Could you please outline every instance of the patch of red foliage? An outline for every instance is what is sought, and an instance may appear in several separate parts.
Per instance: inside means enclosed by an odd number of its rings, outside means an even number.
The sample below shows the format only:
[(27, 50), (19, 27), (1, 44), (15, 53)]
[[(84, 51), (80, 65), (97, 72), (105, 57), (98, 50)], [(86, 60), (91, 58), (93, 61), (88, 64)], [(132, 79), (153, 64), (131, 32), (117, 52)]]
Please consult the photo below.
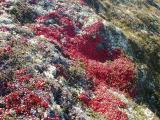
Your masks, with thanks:
[(94, 92), (95, 97), (91, 98), (85, 93), (83, 93), (79, 96), (80, 100), (81, 100), (89, 107), (93, 109), (93, 110), (102, 114), (107, 118), (110, 120), (126, 120), (128, 119), (127, 115), (123, 112), (118, 109), (121, 108), (126, 108), (127, 106), (127, 104), (126, 104), (116, 97), (110, 92), (109, 93), (107, 86), (106, 88), (105, 84), (101, 84), (97, 86)]
[(11, 53), (12, 51), (12, 47), (10, 45), (6, 45), (8, 46), (5, 46), (3, 50), (4, 50), (5, 53)]
[[(1, 118), (5, 117), (2, 115), (11, 115), (12, 117), (13, 112), (15, 112), (17, 117), (22, 115), (27, 117), (37, 115), (42, 118), (44, 117), (44, 112), (48, 109), (49, 105), (50, 95), (46, 92), (50, 89), (46, 86), (46, 82), (42, 79), (36, 78), (30, 73), (29, 74), (30, 69), (28, 68), (23, 68), (19, 70), (18, 69), (15, 73), (15, 76), (16, 80), (11, 82), (11, 81), (7, 83), (7, 88), (10, 88), (11, 91), (12, 92), (7, 95), (4, 96), (5, 107), (2, 111), (0, 115)], [(38, 93), (36, 92), (37, 90), (38, 92)]]
[(5, 0), (0, 0), (0, 4), (2, 2), (5, 2)]
[(61, 25), (61, 27), (53, 26), (55, 27), (51, 26), (53, 27), (49, 26), (49, 27), (44, 26), (42, 27), (43, 26), (38, 27), (35, 29), (37, 34), (38, 35), (42, 35), (40, 34), (44, 35), (45, 32), (45, 36), (48, 37), (52, 37), (57, 40), (60, 39), (60, 35), (63, 34), (67, 35), (71, 37), (75, 36), (76, 32), (75, 31), (75, 27), (79, 27), (79, 23), (80, 25), (79, 21), (76, 25), (78, 26), (74, 26), (74, 24), (72, 20), (68, 17), (63, 15), (62, 12), (63, 14), (62, 10), (64, 9), (59, 9), (55, 12), (52, 12), (45, 16), (42, 16), (37, 18), (37, 22), (40, 23), (47, 20), (52, 20), (56, 22), (54, 23)]
[(1, 28), (0, 26), (0, 31), (5, 32), (6, 32), (10, 29), (9, 28), (2, 26)]
[(111, 93), (107, 91), (107, 88), (115, 88), (121, 91), (128, 93), (132, 96), (134, 92), (134, 86), (135, 68), (134, 64), (130, 59), (126, 57), (120, 49), (115, 49), (111, 51), (107, 50), (107, 49), (103, 43), (103, 39), (99, 32), (103, 27), (102, 22), (97, 22), (87, 27), (81, 29), (81, 34), (76, 34), (75, 29), (76, 27), (73, 21), (67, 17), (55, 12), (45, 16), (38, 18), (38, 21), (44, 21), (52, 17), (57, 20), (58, 25), (54, 28), (50, 26), (36, 27), (35, 30), (38, 35), (43, 35), (50, 39), (50, 41), (54, 41), (59, 43), (63, 50), (65, 54), (69, 56), (73, 60), (81, 60), (85, 64), (85, 68), (87, 77), (92, 78), (95, 85), (95, 89), (93, 91), (95, 95), (95, 98), (89, 98), (83, 94), (79, 98), (86, 103), (88, 107), (91, 107), (94, 111), (102, 113), (110, 120), (127, 120), (127, 115), (118, 109), (121, 107), (126, 107), (126, 104), (118, 99)]
[(88, 63), (88, 60), (94, 60), (102, 62), (106, 62), (105, 61), (110, 58), (108, 57), (110, 56), (108, 51), (107, 50), (107, 49), (102, 48), (103, 44), (101, 43), (102, 41), (102, 39), (100, 35), (98, 35), (98, 30), (102, 28), (100, 27), (103, 27), (103, 25), (101, 22), (97, 22), (95, 23), (89, 27), (83, 28), (82, 30), (83, 34), (81, 35), (77, 35), (73, 38), (72, 38), (69, 36), (64, 36), (64, 37), (66, 41), (63, 45), (64, 53), (68, 55), (73, 59), (79, 59), (83, 61), (85, 62), (83, 63)]
[(110, 63), (109, 64), (108, 62), (102, 63), (95, 61), (92, 60), (88, 62), (86, 69), (88, 76), (92, 77), (94, 80), (95, 85), (98, 85), (100, 83), (104, 83), (109, 87), (113, 87), (122, 91), (129, 92), (127, 93), (132, 93), (132, 92), (134, 85), (133, 86), (134, 81), (134, 77), (135, 73), (134, 69), (134, 65), (131, 61), (124, 57), (125, 58), (120, 58), (116, 59)]
[(46, 109), (48, 108), (48, 103), (41, 98), (33, 92), (31, 90), (25, 89), (23, 90), (21, 90), (15, 91), (6, 96), (5, 95), (5, 99), (6, 109), (11, 109), (15, 111), (17, 115), (23, 114), (24, 115), (30, 115), (34, 114), (32, 112), (32, 110), (37, 110), (37, 109), (42, 107)]
[(39, 35), (43, 35), (48, 38), (50, 38), (54, 40), (59, 40), (60, 38), (61, 33), (61, 29), (59, 29), (55, 27), (51, 26), (53, 27), (41, 26), (39, 27), (37, 27), (36, 30), (37, 31), (36, 34)]

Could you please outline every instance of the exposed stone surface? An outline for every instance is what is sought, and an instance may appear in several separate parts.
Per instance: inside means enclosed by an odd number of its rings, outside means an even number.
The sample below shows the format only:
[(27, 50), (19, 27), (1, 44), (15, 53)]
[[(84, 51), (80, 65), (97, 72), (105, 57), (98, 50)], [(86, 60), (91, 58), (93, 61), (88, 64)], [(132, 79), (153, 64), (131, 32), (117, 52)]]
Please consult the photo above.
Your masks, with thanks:
[(159, 8), (159, 0), (148, 1), (131, 0), (58, 0), (2, 0), (0, 3), (0, 90), (0, 119), (6, 119), (27, 120), (31, 119), (58, 120), (103, 120), (107, 119), (112, 120), (158, 120), (160, 104), (159, 77), (159, 56), (159, 33), (160, 29)]

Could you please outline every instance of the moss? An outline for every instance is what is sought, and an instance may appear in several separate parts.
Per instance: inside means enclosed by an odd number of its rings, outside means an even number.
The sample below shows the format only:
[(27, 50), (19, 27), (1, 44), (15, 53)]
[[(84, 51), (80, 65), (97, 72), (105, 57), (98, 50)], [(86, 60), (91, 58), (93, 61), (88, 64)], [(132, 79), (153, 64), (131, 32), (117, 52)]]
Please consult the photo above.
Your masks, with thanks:
[(4, 116), (4, 118), (2, 119), (7, 120), (16, 120), (16, 113), (13, 112), (13, 114)]
[(14, 19), (22, 24), (26, 23), (30, 23), (35, 22), (35, 19), (37, 15), (37, 13), (32, 10), (34, 9), (29, 8), (26, 2), (25, 1), (19, 2), (15, 3), (14, 7), (10, 10), (10, 14), (15, 16), (16, 19)]
[(136, 120), (147, 120), (146, 116), (144, 112), (144, 111), (141, 106), (137, 105), (136, 105), (133, 110), (135, 111), (135, 114)]
[[(160, 52), (159, 48), (160, 46), (157, 42), (158, 42), (158, 39), (160, 39), (160, 37), (155, 35), (151, 35), (147, 33), (143, 33), (138, 31), (139, 32), (136, 32), (128, 27), (128, 26), (125, 25), (125, 23), (118, 21), (113, 21), (113, 22), (115, 25), (120, 27), (127, 38), (131, 44), (133, 48), (134, 51), (135, 49), (135, 52), (133, 52), (137, 55), (135, 56), (139, 61), (149, 65), (149, 66), (154, 68), (157, 71), (159, 71), (159, 66), (160, 68), (159, 64), (160, 65), (158, 60), (160, 59), (158, 53), (159, 52)], [(139, 54), (141, 55), (138, 55)], [(152, 59), (153, 58), (155, 59)]]
[(95, 112), (92, 110), (88, 108), (87, 110), (86, 108), (86, 114), (93, 120), (107, 120), (107, 118), (106, 118), (100, 114), (96, 112)]
[(142, 20), (142, 21), (149, 31), (156, 33), (159, 33), (160, 29), (159, 24), (160, 26), (160, 24), (157, 17), (155, 15), (146, 13), (142, 12), (144, 13), (137, 13), (137, 17), (141, 20)]
[(83, 76), (85, 72), (84, 67), (85, 67), (83, 63), (84, 62), (78, 61), (74, 64), (76, 65), (74, 65), (69, 68), (69, 72), (70, 71), (72, 75), (78, 75), (78, 76), (82, 75)]

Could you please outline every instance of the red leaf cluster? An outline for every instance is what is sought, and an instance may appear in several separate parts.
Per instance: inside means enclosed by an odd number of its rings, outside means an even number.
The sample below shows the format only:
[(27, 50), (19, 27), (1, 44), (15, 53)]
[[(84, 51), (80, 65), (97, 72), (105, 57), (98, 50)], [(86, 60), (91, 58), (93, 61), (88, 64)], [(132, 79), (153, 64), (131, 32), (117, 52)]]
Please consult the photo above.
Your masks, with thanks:
[(86, 95), (88, 94), (82, 93), (79, 98), (89, 107), (93, 109), (93, 110), (102, 114), (107, 118), (110, 120), (126, 120), (128, 119), (127, 115), (123, 112), (118, 109), (121, 108), (126, 108), (127, 106), (127, 104), (126, 104), (112, 94), (104, 84), (99, 85), (97, 88), (96, 88), (94, 92), (95, 96), (92, 98), (91, 98)]
[[(5, 108), (2, 113), (1, 115), (6, 114), (10, 114), (10, 110), (15, 111), (16, 115), (17, 116), (21, 115), (28, 116), (33, 116), (35, 113), (32, 111), (34, 111), (38, 114), (43, 118), (43, 113), (44, 115), (45, 110), (47, 110), (49, 106), (48, 99), (47, 99), (49, 95), (47, 94), (46, 93), (46, 92), (48, 88), (46, 86), (45, 88), (46, 83), (44, 80), (38, 79), (34, 77), (30, 72), (29, 74), (29, 68), (23, 68), (19, 70), (15, 71), (16, 81), (10, 82), (8, 82), (7, 87), (11, 89), (12, 91), (8, 95), (4, 96)], [(36, 90), (40, 92), (37, 94)], [(42, 109), (41, 111), (37, 111), (40, 109)]]

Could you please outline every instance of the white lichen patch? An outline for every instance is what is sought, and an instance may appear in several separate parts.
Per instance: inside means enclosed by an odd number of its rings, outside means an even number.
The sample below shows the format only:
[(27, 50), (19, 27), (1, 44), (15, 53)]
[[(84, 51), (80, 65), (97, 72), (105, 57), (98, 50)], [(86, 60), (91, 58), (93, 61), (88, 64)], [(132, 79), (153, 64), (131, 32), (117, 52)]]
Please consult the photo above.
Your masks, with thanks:
[(48, 65), (47, 68), (47, 69), (44, 73), (46, 77), (50, 79), (54, 79), (54, 77), (56, 74), (56, 67), (52, 65)]

